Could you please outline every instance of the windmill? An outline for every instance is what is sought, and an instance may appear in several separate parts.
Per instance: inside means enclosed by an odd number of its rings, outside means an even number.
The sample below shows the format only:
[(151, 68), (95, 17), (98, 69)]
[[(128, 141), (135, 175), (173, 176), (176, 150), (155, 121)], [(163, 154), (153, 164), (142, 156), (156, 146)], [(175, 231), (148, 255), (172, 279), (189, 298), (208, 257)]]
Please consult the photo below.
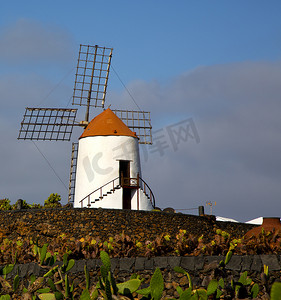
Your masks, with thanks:
[[(145, 111), (117, 110), (105, 109), (105, 101), (113, 49), (104, 47), (87, 45), (80, 45), (72, 101), (72, 105), (84, 106), (86, 110), (84, 120), (76, 121), (77, 108), (26, 108), (20, 129), (18, 139), (50, 141), (70, 141), (74, 127), (79, 126), (85, 129), (78, 142), (72, 142), (72, 148), (68, 202), (74, 203), (74, 207), (94, 207), (140, 209), (149, 210), (156, 206), (153, 193), (141, 176), (139, 153), (139, 144), (152, 144), (151, 124), (150, 113)], [(97, 114), (90, 122), (90, 113), (97, 108), (103, 109), (103, 113)]]

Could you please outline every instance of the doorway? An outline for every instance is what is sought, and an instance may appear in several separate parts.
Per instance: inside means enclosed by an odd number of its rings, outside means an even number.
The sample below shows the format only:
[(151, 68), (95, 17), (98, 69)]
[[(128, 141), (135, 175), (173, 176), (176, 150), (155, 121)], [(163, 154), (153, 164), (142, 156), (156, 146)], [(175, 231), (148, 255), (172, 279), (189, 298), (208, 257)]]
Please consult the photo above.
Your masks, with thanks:
[(123, 204), (122, 202), (123, 209), (131, 209), (131, 198), (130, 179), (130, 161), (126, 160), (120, 160), (119, 163), (119, 171), (120, 185), (121, 185), (123, 189), (122, 200)]
[(122, 187), (126, 186), (130, 186), (130, 161), (126, 160), (120, 160), (119, 163), (119, 172), (120, 184)]
[(123, 194), (122, 198), (123, 204), (123, 209), (131, 209), (131, 189), (129, 188), (123, 188)]

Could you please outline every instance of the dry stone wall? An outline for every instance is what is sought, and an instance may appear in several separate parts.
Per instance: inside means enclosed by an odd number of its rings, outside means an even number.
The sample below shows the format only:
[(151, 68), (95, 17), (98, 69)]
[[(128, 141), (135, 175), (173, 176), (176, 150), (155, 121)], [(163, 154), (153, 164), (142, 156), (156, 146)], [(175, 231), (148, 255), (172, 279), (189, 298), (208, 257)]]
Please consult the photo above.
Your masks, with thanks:
[[(111, 258), (111, 269), (116, 274), (129, 274), (126, 276), (130, 276), (134, 273), (148, 271), (152, 274), (157, 267), (164, 271), (168, 272), (172, 272), (175, 266), (179, 266), (186, 270), (197, 278), (200, 273), (205, 274), (215, 269), (221, 260), (224, 260), (224, 256), (209, 256), (183, 257), (169, 256), (167, 257), (158, 257), (148, 258), (144, 257), (120, 258)], [(226, 266), (226, 270), (239, 274), (244, 271), (257, 272), (260, 274), (263, 269), (263, 265), (267, 265), (270, 271), (281, 271), (281, 255), (262, 255), (242, 256), (234, 255)], [(33, 274), (37, 276), (43, 276), (50, 267), (42, 267), (36, 263), (29, 263), (25, 264), (16, 264), (15, 268), (7, 277), (12, 277), (18, 273), (21, 278)], [(68, 272), (71, 274), (76, 274), (84, 271), (84, 267), (86, 264), (89, 271), (99, 271), (101, 264), (101, 259), (89, 259), (87, 260), (76, 260), (73, 268)], [(54, 265), (62, 265), (62, 262), (58, 262)]]
[(4, 211), (0, 211), (0, 232), (5, 236), (12, 239), (21, 236), (38, 237), (47, 242), (60, 234), (64, 233), (77, 238), (85, 237), (86, 235), (99, 236), (102, 240), (106, 240), (110, 237), (123, 232), (128, 235), (142, 242), (153, 239), (161, 234), (169, 234), (174, 237), (180, 229), (184, 229), (190, 234), (197, 236), (203, 235), (211, 240), (216, 229), (219, 228), (228, 232), (235, 238), (241, 237), (254, 226), (249, 224), (225, 222), (216, 222), (214, 216), (200, 216), (173, 213), (124, 210), (102, 209), (84, 209), (62, 208), (60, 209), (47, 209)]
[[(185, 269), (191, 275), (192, 281), (195, 287), (202, 287), (206, 288), (210, 280), (221, 274), (217, 274), (217, 270), (218, 263), (225, 257), (219, 256), (199, 256), (197, 257), (162, 257), (146, 258), (142, 257), (130, 258), (112, 258), (111, 261), (112, 270), (117, 282), (123, 282), (129, 279), (133, 273), (140, 275), (144, 280), (142, 287), (147, 287), (153, 273), (156, 268), (160, 268), (164, 279), (165, 285), (164, 296), (178, 296), (175, 288), (179, 285), (183, 288), (188, 288), (188, 280), (186, 276), (173, 271), (175, 266), (179, 266)], [(261, 274), (264, 264), (269, 267), (269, 284), (272, 284), (276, 279), (280, 279), (281, 259), (280, 255), (256, 255), (252, 256), (233, 256), (226, 268), (226, 273), (224, 276), (225, 282), (229, 283), (232, 279), (237, 281), (243, 271), (248, 271), (248, 276), (256, 283), (261, 284)], [(71, 281), (75, 280), (83, 284), (85, 283), (84, 266), (89, 270), (91, 285), (96, 284), (100, 275), (101, 260), (97, 259), (91, 259), (89, 260), (82, 260), (76, 261), (75, 265), (68, 273)], [(12, 279), (17, 274), (26, 281), (32, 273), (38, 277), (44, 275), (47, 271), (46, 267), (42, 268), (36, 262), (22, 265), (16, 265), (13, 271), (7, 275), (8, 279)]]

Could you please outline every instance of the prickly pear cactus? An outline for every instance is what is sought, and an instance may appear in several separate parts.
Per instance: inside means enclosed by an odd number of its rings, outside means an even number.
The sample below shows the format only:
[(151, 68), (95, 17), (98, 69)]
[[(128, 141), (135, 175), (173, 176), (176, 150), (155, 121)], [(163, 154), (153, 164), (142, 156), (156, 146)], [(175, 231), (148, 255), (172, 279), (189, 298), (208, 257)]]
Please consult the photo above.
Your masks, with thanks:
[(103, 264), (107, 271), (108, 273), (111, 269), (111, 264), (109, 255), (104, 251), (101, 251), (100, 254), (101, 260)]
[(162, 296), (162, 294), (164, 290), (164, 282), (162, 274), (159, 268), (157, 268), (154, 273), (151, 279), (150, 284), (151, 293), (152, 299), (156, 300), (160, 300)]
[(118, 291), (119, 293), (124, 295), (124, 294), (136, 292), (139, 287), (141, 283), (141, 280), (137, 279), (132, 279), (123, 283), (117, 284)]

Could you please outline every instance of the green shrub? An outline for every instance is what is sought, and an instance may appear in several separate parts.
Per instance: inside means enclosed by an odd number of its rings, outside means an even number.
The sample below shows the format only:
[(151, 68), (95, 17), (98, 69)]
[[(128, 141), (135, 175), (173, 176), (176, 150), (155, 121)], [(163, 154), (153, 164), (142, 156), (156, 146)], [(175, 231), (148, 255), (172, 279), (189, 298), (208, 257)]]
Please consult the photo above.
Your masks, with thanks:
[(29, 205), (31, 209), (41, 209), (44, 207), (42, 205), (34, 203), (30, 204), (32, 205)]
[(11, 210), (12, 208), (12, 206), (10, 204), (10, 200), (7, 198), (3, 198), (5, 199), (0, 199), (0, 210)]
[(12, 205), (11, 208), (13, 210), (17, 209), (18, 205), (18, 204), (21, 200), (22, 204), (21, 202), (21, 209), (28, 209), (32, 208), (30, 206), (26, 201), (27, 200), (18, 199), (20, 200), (17, 200), (15, 204)]
[(53, 208), (60, 207), (62, 206), (60, 202), (61, 200), (61, 196), (56, 193), (52, 193), (48, 198), (49, 199), (45, 200), (44, 205), (45, 208)]

